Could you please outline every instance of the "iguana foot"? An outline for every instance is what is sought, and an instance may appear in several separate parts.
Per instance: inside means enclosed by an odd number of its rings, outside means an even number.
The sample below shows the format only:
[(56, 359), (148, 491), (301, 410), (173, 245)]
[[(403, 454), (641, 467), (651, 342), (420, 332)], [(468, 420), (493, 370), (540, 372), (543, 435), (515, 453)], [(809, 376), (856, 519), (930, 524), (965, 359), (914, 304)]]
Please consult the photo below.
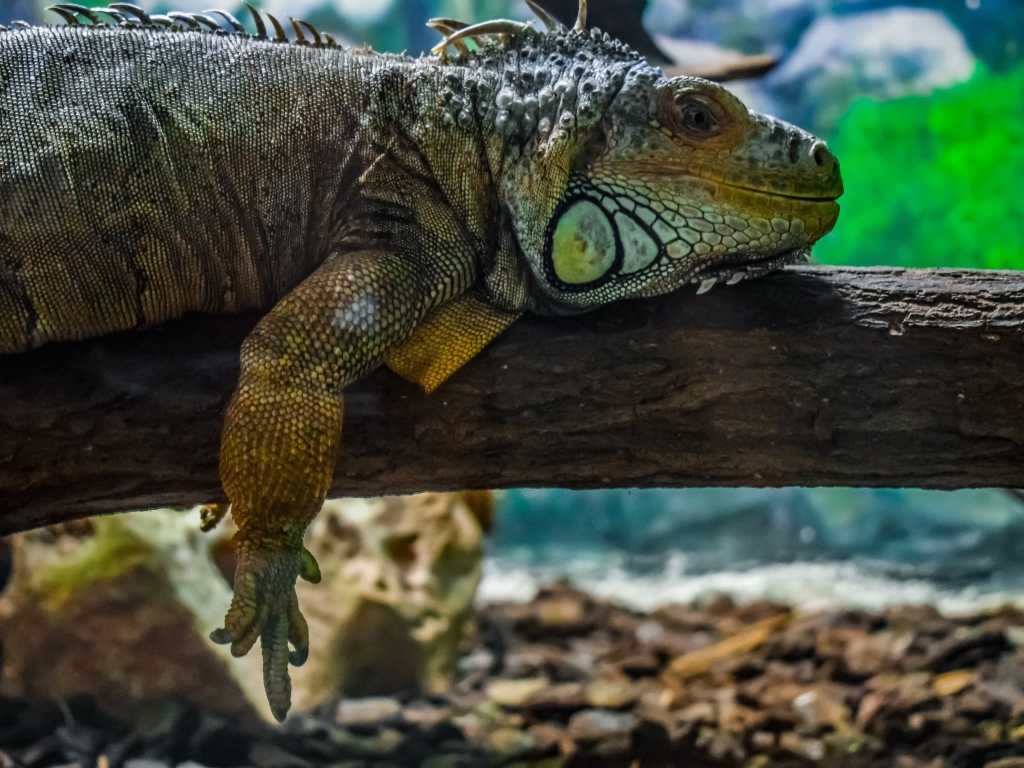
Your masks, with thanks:
[[(225, 619), (225, 626), (211, 633), (212, 642), (231, 645), (231, 653), (236, 657), (245, 655), (260, 637), (262, 647), (264, 684), (273, 715), (279, 721), (283, 721), (290, 707), (291, 682), (288, 672), (288, 663), (301, 667), (308, 656), (308, 627), (299, 607), (294, 585), (298, 576), (315, 583), (320, 580), (319, 569), (313, 556), (303, 548), (271, 548), (240, 533), (236, 537), (239, 558), (234, 583), (234, 597)], [(294, 650), (289, 651), (289, 641)]]

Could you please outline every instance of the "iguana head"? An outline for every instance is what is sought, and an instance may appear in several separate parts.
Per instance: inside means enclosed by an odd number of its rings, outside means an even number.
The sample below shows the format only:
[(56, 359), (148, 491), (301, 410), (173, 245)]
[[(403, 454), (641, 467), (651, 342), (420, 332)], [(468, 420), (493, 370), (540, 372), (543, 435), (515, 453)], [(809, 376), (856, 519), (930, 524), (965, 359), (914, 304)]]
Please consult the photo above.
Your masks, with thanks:
[[(539, 142), (522, 159), (505, 191), (518, 237), (547, 302), (555, 309), (583, 309), (615, 299), (660, 294), (692, 282), (707, 291), (713, 280), (733, 281), (766, 272), (807, 256), (811, 245), (835, 226), (842, 187), (838, 164), (821, 140), (793, 126), (748, 110), (735, 96), (717, 84), (693, 78), (655, 79), (632, 72), (594, 123)], [(558, 175), (550, 173), (546, 158), (556, 148), (565, 164)]]
[(503, 204), (533, 277), (529, 292), (531, 308), (545, 312), (575, 312), (622, 298), (656, 295), (691, 283), (705, 291), (716, 281), (733, 282), (805, 258), (814, 242), (831, 230), (838, 216), (837, 200), (843, 190), (837, 161), (820, 139), (790, 124), (749, 110), (738, 98), (718, 84), (690, 76), (668, 79), (620, 43), (597, 31), (563, 30), (542, 34), (526, 32), (517, 39), (483, 48), (474, 58), (479, 69), (498, 73), (497, 85), (482, 113), (500, 147), (500, 186)]

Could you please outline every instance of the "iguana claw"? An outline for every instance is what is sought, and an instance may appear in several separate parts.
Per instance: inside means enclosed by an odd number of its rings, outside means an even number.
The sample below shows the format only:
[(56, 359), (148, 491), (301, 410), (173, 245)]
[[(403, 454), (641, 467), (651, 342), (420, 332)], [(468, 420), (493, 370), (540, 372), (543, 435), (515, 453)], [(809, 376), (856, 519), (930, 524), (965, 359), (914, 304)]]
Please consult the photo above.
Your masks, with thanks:
[[(290, 707), (291, 684), (287, 664), (299, 666), (308, 658), (308, 626), (299, 608), (294, 586), (298, 576), (315, 583), (321, 576), (314, 557), (306, 549), (270, 549), (256, 545), (249, 539), (238, 537), (239, 559), (235, 578), (233, 599), (225, 619), (225, 627), (212, 631), (210, 638), (215, 643), (231, 645), (231, 652), (235, 657), (246, 655), (259, 637), (262, 647), (264, 684), (272, 712), (277, 721), (283, 721)], [(289, 651), (289, 642), (295, 650)]]

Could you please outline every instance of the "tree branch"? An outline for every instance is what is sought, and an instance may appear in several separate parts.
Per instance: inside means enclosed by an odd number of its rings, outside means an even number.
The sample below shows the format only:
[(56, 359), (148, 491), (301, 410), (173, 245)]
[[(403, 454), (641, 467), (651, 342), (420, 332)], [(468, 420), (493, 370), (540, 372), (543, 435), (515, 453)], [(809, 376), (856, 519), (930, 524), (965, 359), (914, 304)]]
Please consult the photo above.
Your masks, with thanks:
[(718, 82), (724, 82), (736, 80), (760, 78), (774, 69), (779, 63), (776, 58), (766, 55), (750, 55), (748, 56), (738, 56), (722, 61), (700, 65), (666, 65), (662, 67), (667, 77), (687, 76), (698, 77)]
[[(524, 486), (597, 487), (831, 485), (953, 487), (1024, 487), (1024, 272), (802, 268), (697, 296), (691, 290), (651, 300), (627, 302), (574, 318), (525, 318), (429, 397), (384, 369), (347, 390), (344, 447), (333, 490), (336, 495), (369, 495), (430, 490)], [(0, 533), (101, 512), (218, 500), (217, 453), (222, 414), (237, 377), (238, 348), (257, 318), (249, 316), (196, 316), (155, 329), (0, 358)]]

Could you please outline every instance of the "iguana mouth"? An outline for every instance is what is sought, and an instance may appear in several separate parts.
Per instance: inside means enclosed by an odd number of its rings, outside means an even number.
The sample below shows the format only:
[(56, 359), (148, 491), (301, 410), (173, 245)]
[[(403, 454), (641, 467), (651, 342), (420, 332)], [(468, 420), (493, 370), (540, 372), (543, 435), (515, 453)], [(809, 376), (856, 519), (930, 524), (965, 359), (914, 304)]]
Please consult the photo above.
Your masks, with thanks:
[(698, 294), (705, 292), (722, 280), (728, 285), (732, 285), (743, 280), (763, 275), (791, 264), (807, 262), (810, 252), (810, 246), (798, 246), (774, 254), (751, 260), (712, 263), (697, 271), (689, 280), (689, 284), (699, 284)]
[(841, 188), (837, 193), (826, 196), (815, 196), (787, 193), (755, 187), (733, 184), (722, 181), (715, 181), (711, 182), (721, 186), (757, 195), (773, 198), (794, 200), (806, 203), (834, 203), (842, 196), (843, 192)]
[(648, 164), (634, 163), (628, 168), (637, 176), (649, 175), (659, 179), (672, 179), (683, 180), (707, 187), (719, 187), (754, 196), (762, 196), (768, 198), (792, 200), (810, 204), (821, 203), (819, 204), (835, 203), (844, 193), (841, 177), (822, 179), (813, 194), (803, 194), (795, 192), (787, 192), (738, 183), (713, 175), (707, 177), (696, 175), (688, 171), (670, 166), (658, 166), (651, 168)]

